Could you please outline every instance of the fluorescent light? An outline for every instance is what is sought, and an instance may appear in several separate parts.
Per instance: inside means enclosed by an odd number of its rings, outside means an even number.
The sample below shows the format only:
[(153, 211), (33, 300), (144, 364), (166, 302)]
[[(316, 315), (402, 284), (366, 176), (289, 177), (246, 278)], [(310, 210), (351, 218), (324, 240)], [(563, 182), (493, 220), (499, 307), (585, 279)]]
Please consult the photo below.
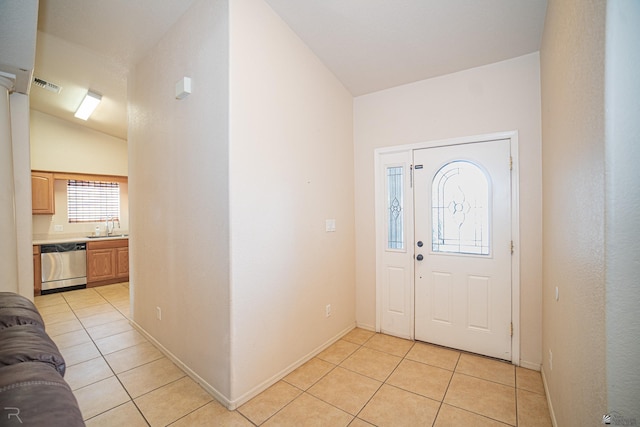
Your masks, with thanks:
[(101, 100), (102, 96), (93, 92), (88, 91), (80, 105), (76, 111), (74, 116), (83, 120), (87, 120), (93, 112)]

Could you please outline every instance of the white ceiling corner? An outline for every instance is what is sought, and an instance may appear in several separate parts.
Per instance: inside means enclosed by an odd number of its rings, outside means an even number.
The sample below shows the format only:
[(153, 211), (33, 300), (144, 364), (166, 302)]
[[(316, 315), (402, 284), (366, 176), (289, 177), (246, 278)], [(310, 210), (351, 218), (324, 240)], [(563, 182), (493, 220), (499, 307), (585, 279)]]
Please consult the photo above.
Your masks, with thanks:
[(539, 50), (546, 9), (546, 0), (403, 0), (399, 1), (375, 0), (265, 0), (335, 74), (352, 93), (356, 96), (416, 81), (513, 58)]
[[(547, 0), (331, 0), (265, 0), (272, 8), (355, 96), (516, 57), (539, 50)], [(32, 108), (126, 140), (126, 76), (130, 67), (156, 43), (191, 5), (196, 0), (40, 0), (35, 75), (64, 87), (59, 96), (34, 86), (30, 95)], [(104, 100), (89, 121), (80, 123), (72, 114), (88, 88), (101, 93)]]

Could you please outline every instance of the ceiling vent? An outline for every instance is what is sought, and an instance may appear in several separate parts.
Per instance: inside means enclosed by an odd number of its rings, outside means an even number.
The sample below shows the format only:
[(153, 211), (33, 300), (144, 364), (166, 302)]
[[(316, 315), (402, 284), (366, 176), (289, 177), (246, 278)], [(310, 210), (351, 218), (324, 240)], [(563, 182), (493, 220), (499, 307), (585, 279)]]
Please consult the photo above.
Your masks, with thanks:
[(35, 77), (34, 76), (33, 84), (44, 89), (57, 94), (62, 90), (62, 87), (53, 83), (45, 81), (45, 80)]

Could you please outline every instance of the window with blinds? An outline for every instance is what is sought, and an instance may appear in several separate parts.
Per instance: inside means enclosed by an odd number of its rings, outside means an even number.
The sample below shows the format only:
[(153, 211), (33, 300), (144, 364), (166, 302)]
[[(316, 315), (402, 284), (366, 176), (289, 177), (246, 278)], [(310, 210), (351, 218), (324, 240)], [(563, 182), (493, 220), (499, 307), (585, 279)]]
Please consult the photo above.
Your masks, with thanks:
[(120, 209), (120, 191), (119, 184), (115, 182), (83, 181), (77, 180), (68, 180), (67, 188), (68, 210), (68, 219), (69, 223), (91, 222), (97, 222), (104, 221), (108, 218), (119, 219)]

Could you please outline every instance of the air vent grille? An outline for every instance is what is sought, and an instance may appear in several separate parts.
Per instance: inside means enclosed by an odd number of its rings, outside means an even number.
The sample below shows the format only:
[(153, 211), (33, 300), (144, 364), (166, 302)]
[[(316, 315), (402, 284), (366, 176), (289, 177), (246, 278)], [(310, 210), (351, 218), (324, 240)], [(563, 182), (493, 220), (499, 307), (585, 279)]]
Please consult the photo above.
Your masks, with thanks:
[(33, 84), (44, 89), (57, 94), (58, 92), (59, 94), (62, 89), (62, 87), (53, 83), (45, 81), (45, 80), (35, 77), (34, 76)]

